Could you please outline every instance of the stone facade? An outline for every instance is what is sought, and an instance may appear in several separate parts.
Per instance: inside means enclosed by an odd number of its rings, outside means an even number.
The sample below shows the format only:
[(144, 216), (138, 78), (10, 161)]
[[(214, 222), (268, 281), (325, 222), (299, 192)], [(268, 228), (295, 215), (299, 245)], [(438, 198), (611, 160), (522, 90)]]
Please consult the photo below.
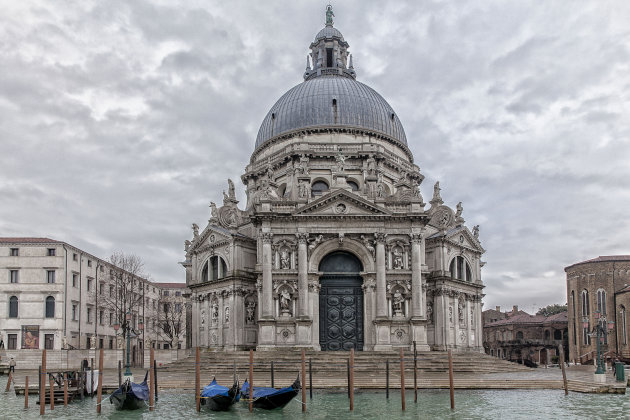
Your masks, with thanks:
[(628, 316), (627, 312), (630, 306), (630, 255), (621, 255), (617, 256), (602, 256), (566, 267), (567, 282), (569, 338), (569, 356), (571, 360), (584, 363), (591, 362), (594, 358), (597, 340), (589, 336), (597, 322), (597, 316), (605, 317), (607, 325), (606, 332), (603, 338), (603, 347), (607, 357), (613, 357), (617, 356), (624, 359), (630, 359), (630, 345), (628, 341)]
[(212, 202), (209, 222), (202, 230), (193, 223), (193, 237), (185, 243), (186, 280), (192, 295), (193, 345), (221, 349), (270, 349), (288, 347), (319, 349), (343, 349), (390, 350), (397, 347), (410, 348), (414, 340), (420, 349), (482, 351), (481, 301), (483, 284), (481, 278), (481, 247), (476, 226), (471, 232), (464, 224), (461, 202), (453, 209), (443, 203), (438, 182), (435, 186), (428, 210), (419, 189), (424, 177), (414, 162), (398, 117), (381, 96), (356, 80), (348, 45), (339, 31), (329, 22), (312, 43), (303, 83), (290, 90), (272, 107), (260, 128), (254, 151), (242, 177), (248, 201), (242, 210), (237, 203), (234, 184), (230, 179), (220, 207)]
[[(122, 348), (125, 344), (113, 327), (116, 321), (111, 308), (105, 304), (110, 295), (116, 293), (110, 275), (119, 268), (68, 243), (46, 238), (0, 238), (0, 335), (6, 349), (46, 348), (54, 350), (100, 348), (111, 349)], [(155, 335), (160, 288), (147, 280), (139, 278), (143, 288), (142, 302), (132, 312), (132, 321), (136, 330), (144, 320), (142, 335), (131, 340), (133, 359), (138, 361), (146, 342), (153, 341), (158, 347), (165, 342)]]
[(555, 361), (554, 356), (558, 356), (558, 346), (566, 346), (567, 341), (567, 312), (552, 315), (547, 317), (539, 315), (531, 315), (519, 310), (516, 305), (511, 312), (500, 312), (499, 308), (495, 310), (488, 310), (483, 312), (484, 323), (483, 330), (483, 338), (485, 352), (490, 355), (516, 362), (523, 363), (532, 362), (538, 364), (549, 364)]

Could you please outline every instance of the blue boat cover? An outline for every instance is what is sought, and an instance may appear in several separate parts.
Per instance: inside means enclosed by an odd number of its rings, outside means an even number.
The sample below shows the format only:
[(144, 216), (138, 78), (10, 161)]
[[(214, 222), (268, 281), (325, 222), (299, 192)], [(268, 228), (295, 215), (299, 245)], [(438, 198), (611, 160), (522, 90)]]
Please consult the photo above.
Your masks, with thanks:
[(134, 395), (137, 398), (141, 400), (146, 400), (145, 401), (149, 399), (149, 388), (147, 384), (147, 381), (148, 371), (145, 375), (144, 381), (143, 382), (139, 384), (131, 382), (131, 391)]
[(201, 397), (205, 397), (224, 396), (228, 397), (229, 388), (224, 386), (218, 385), (215, 378), (213, 378), (212, 382), (208, 385), (204, 387), (201, 393)]
[[(284, 393), (290, 391), (294, 391), (294, 388), (291, 386), (279, 389), (268, 387), (260, 387), (254, 386), (254, 398), (266, 397), (270, 396)], [(248, 395), (249, 391), (249, 385), (247, 379), (243, 384), (241, 391), (241, 395)]]

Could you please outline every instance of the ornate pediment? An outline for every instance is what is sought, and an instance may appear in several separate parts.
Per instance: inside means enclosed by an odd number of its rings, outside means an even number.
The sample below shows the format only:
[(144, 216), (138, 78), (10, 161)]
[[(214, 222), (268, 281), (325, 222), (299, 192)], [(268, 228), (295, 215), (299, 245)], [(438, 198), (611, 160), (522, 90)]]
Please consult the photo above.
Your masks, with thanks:
[(197, 253), (204, 252), (208, 250), (225, 244), (232, 240), (232, 236), (228, 233), (223, 231), (223, 229), (210, 225), (209, 225), (193, 243), (188, 252)]
[(330, 193), (320, 198), (297, 210), (293, 215), (298, 216), (316, 215), (319, 216), (381, 216), (391, 215), (391, 212), (368, 201), (353, 193), (343, 190), (339, 190), (335, 192)]

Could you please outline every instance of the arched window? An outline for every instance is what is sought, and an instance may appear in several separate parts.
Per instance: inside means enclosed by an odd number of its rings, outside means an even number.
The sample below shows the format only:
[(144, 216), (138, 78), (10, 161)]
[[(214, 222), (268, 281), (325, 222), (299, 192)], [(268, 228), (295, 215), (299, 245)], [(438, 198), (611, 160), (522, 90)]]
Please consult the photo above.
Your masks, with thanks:
[(48, 318), (54, 318), (55, 316), (55, 300), (53, 296), (49, 296), (46, 298), (45, 305), (45, 317)]
[(472, 276), (470, 267), (467, 261), (461, 256), (457, 256), (451, 261), (450, 265), (449, 270), (451, 274), (451, 278), (470, 282), (472, 280)]
[(550, 332), (549, 330), (545, 330), (544, 335), (544, 339), (546, 340), (550, 340)]
[(9, 318), (17, 318), (18, 316), (18, 298), (15, 296), (11, 296), (9, 300)]
[(597, 311), (601, 313), (602, 315), (606, 315), (606, 294), (605, 290), (601, 289), (598, 289), (597, 294)]
[(562, 331), (560, 330), (555, 330), (554, 333), (554, 340), (561, 340), (562, 338)]
[(351, 187), (352, 191), (358, 191), (359, 189), (359, 184), (354, 181), (347, 181), (347, 185)]
[(577, 320), (576, 316), (575, 299), (575, 291), (571, 291), (571, 309), (573, 316), (572, 330), (573, 336), (573, 341), (574, 345), (577, 345), (577, 332), (576, 325), (578, 321)]
[(622, 343), (627, 346), (627, 338), (626, 317), (626, 311), (625, 306), (622, 305), (620, 308), (621, 327), (622, 333)]
[(524, 336), (523, 337), (523, 333), (522, 331), (518, 331), (516, 334), (516, 339), (521, 340), (522, 340)]
[(206, 263), (202, 272), (202, 282), (217, 280), (223, 278), (227, 275), (227, 266), (225, 262), (221, 257), (217, 256), (212, 256)]
[(582, 316), (587, 316), (590, 314), (589, 307), (588, 291), (587, 290), (583, 290), (581, 294), (582, 298)]
[(323, 181), (316, 181), (312, 184), (311, 189), (311, 195), (312, 197), (316, 197), (320, 196), (324, 193), (322, 192), (328, 191), (329, 187), (327, 183)]

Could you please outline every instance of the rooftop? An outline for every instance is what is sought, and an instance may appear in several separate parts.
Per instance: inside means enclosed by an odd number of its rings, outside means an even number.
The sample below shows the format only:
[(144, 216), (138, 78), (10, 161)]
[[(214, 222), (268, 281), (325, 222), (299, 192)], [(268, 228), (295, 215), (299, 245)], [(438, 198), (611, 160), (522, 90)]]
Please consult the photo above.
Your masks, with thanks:
[(55, 240), (49, 238), (33, 237), (0, 237), (0, 243), (15, 243), (22, 244), (22, 243), (26, 244), (49, 243), (63, 243), (63, 242)]
[(595, 258), (576, 263), (569, 266), (565, 267), (565, 271), (569, 269), (578, 265), (583, 264), (602, 262), (617, 262), (619, 261), (630, 262), (630, 255), (614, 255), (612, 256), (599, 256)]

